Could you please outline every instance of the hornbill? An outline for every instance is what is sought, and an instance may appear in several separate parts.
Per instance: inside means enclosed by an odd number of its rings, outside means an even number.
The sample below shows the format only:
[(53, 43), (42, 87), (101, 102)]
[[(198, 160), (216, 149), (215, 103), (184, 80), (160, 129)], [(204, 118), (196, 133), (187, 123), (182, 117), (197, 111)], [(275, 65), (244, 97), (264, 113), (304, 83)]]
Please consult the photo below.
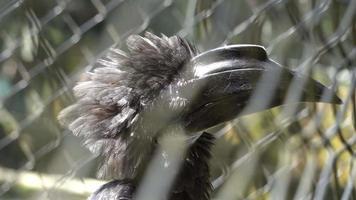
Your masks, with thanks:
[[(199, 53), (188, 41), (177, 36), (168, 37), (163, 35), (159, 37), (146, 31), (145, 36), (133, 35), (127, 39), (127, 53), (113, 47), (97, 62), (93, 72), (87, 72), (74, 88), (74, 92), (77, 102), (63, 110), (59, 116), (60, 122), (68, 127), (75, 135), (83, 138), (83, 143), (88, 149), (102, 158), (102, 164), (98, 173), (98, 177), (114, 179), (95, 192), (89, 199), (93, 200), (116, 199), (132, 199), (149, 161), (159, 145), (158, 139), (172, 123), (184, 128), (184, 133), (190, 136), (190, 145), (177, 177), (173, 182), (167, 198), (171, 200), (209, 200), (211, 189), (209, 175), (208, 160), (210, 156), (210, 150), (215, 138), (204, 130), (208, 128), (233, 119), (238, 116), (282, 105), (290, 87), (301, 94), (292, 102), (318, 102), (341, 103), (340, 99), (329, 89), (311, 78), (297, 74), (269, 59), (264, 48), (257, 45), (230, 45)], [(255, 105), (247, 106), (255, 98), (261, 99)]]

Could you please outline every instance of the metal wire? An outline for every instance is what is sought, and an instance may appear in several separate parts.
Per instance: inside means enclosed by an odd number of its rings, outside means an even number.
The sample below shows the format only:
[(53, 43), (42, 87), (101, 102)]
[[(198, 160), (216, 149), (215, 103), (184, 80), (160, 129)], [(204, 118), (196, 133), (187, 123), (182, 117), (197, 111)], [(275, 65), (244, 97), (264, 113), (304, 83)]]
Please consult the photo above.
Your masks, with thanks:
[[(267, 1), (253, 0), (238, 1), (230, 0), (195, 0), (191, 1), (153, 0), (80, 0), (4, 0), (0, 6), (0, 199), (83, 199), (89, 195), (87, 190), (80, 192), (67, 191), (64, 186), (71, 184), (73, 180), (80, 180), (84, 189), (95, 176), (98, 160), (80, 145), (80, 141), (58, 124), (56, 117), (62, 108), (74, 101), (71, 89), (83, 71), (91, 70), (95, 61), (114, 43), (124, 48), (125, 38), (134, 33), (139, 34), (146, 30), (167, 35), (177, 34), (189, 39), (201, 50), (228, 44), (253, 43), (265, 46), (270, 57), (288, 67), (311, 76), (328, 85), (339, 94), (344, 103), (339, 106), (309, 104), (275, 108), (265, 112), (243, 117), (210, 130), (218, 137), (211, 164), (214, 190), (213, 199), (356, 199), (355, 183), (356, 101), (355, 87), (356, 83), (356, 0), (271, 0)], [(54, 181), (50, 183), (42, 182), (34, 184), (23, 173), (30, 173), (41, 180), (51, 176)], [(291, 87), (286, 101), (298, 97), (298, 91)], [(9, 170), (14, 172), (11, 177), (5, 175)], [(99, 181), (93, 184), (98, 186), (103, 182)]]

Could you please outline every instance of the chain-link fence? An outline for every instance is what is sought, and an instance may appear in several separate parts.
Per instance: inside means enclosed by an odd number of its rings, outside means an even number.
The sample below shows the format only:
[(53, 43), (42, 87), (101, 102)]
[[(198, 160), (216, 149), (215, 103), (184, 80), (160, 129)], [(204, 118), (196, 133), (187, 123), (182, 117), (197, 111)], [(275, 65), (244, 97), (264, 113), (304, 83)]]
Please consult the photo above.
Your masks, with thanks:
[(95, 179), (99, 161), (81, 145), (80, 140), (58, 124), (57, 115), (62, 109), (75, 101), (71, 89), (84, 71), (91, 70), (95, 61), (114, 43), (125, 50), (125, 39), (132, 34), (139, 34), (147, 30), (158, 34), (163, 33), (169, 36), (177, 34), (193, 42), (201, 51), (229, 44), (259, 44), (265, 46), (270, 57), (287, 67), (309, 75), (335, 90), (343, 101), (342, 105), (307, 103), (290, 107), (284, 106), (242, 117), (209, 130), (217, 139), (210, 164), (214, 199), (356, 199), (355, 181), (356, 169), (354, 160), (356, 116), (356, 96), (355, 92), (356, 76), (356, 0), (183, 0), (179, 1), (167, 0), (0, 0), (0, 199), (84, 199), (105, 181)]

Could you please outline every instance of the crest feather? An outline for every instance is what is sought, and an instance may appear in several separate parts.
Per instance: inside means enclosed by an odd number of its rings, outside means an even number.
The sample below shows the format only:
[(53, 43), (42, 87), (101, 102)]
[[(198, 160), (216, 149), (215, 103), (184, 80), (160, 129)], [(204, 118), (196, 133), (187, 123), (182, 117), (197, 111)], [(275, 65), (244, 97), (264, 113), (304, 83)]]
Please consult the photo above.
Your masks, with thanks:
[(195, 48), (185, 40), (177, 36), (167, 37), (165, 36), (159, 37), (151, 33), (147, 32), (144, 37), (137, 35), (130, 36), (127, 40), (127, 45), (129, 52), (126, 53), (115, 47), (111, 48), (102, 58), (97, 61), (96, 67), (92, 72), (88, 72), (84, 81), (79, 82), (73, 89), (77, 102), (63, 110), (58, 117), (61, 123), (66, 126), (77, 136), (83, 138), (83, 144), (92, 152), (103, 157), (103, 164), (99, 171), (99, 177), (106, 178), (132, 178), (135, 174), (135, 168), (143, 158), (129, 158), (129, 149), (135, 149), (132, 147), (128, 148), (134, 140), (129, 138), (133, 130), (137, 125), (137, 117), (145, 106), (154, 100), (157, 95), (179, 76), (180, 71), (186, 62), (188, 62), (196, 53)]

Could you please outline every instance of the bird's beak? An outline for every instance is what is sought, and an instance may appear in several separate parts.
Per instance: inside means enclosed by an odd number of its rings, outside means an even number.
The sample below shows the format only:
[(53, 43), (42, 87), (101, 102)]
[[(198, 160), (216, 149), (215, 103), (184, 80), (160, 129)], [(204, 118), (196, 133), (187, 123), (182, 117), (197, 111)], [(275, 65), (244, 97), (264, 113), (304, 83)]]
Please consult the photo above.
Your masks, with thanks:
[(320, 83), (308, 77), (299, 75), (292, 71), (282, 67), (278, 64), (268, 58), (264, 48), (256, 45), (247, 45), (241, 46), (233, 45), (209, 51), (197, 56), (191, 61), (189, 68), (194, 70), (193, 75), (180, 92), (188, 94), (192, 100), (186, 115), (183, 120), (187, 130), (193, 131), (197, 131), (211, 127), (225, 121), (231, 120), (239, 115), (253, 113), (284, 104), (303, 102), (322, 102), (338, 104), (343, 103), (331, 89), (324, 86)]

